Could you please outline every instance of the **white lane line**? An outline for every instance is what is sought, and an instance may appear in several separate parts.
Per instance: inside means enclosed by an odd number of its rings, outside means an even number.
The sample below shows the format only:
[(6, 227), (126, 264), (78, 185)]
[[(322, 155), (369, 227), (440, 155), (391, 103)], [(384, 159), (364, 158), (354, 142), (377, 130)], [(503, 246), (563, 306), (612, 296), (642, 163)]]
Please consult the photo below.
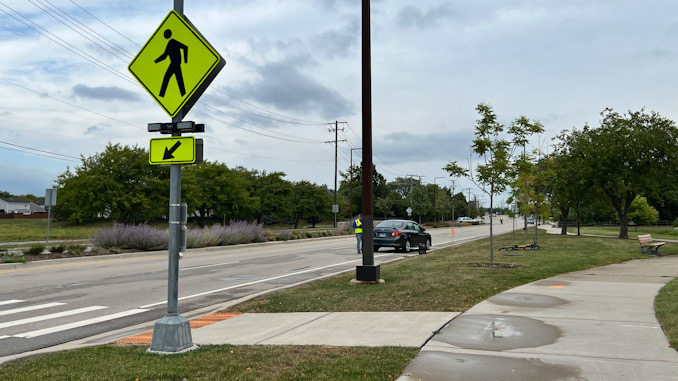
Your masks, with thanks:
[(180, 271), (191, 270), (205, 268), (212, 267), (229, 265), (230, 264), (235, 264), (239, 262), (237, 261), (233, 262), (231, 262), (216, 264), (200, 266), (190, 267), (185, 268), (181, 268)]
[(116, 319), (141, 313), (146, 312), (146, 309), (134, 309), (122, 312), (81, 321), (49, 328), (14, 335), (11, 337), (28, 338), (32, 338), (49, 334), (68, 330), (85, 326), (99, 323)]
[(3, 335), (4, 336), (0, 336), (0, 340), (8, 338), (12, 337), (11, 336)]
[[(265, 282), (282, 278), (289, 277), (319, 270), (332, 267), (349, 264), (362, 261), (362, 258), (354, 260), (338, 263), (320, 267), (307, 269), (306, 270), (278, 276), (259, 280), (240, 284), (219, 289), (208, 291), (201, 293), (185, 296), (177, 299), (179, 300), (184, 300), (207, 295), (220, 292)], [(141, 306), (138, 308), (145, 309), (165, 304), (168, 302), (164, 301)], [(375, 258), (394, 255), (393, 253), (391, 254), (375, 255)]]
[(56, 302), (54, 303), (49, 303), (45, 304), (26, 307), (13, 309), (12, 310), (0, 311), (0, 316), (24, 312), (31, 311), (39, 309), (48, 308), (64, 305), (66, 303), (60, 303)]
[(6, 301), (0, 301), (0, 305), (5, 305), (19, 303), (24, 301), (22, 300), (8, 300)]
[(46, 315), (38, 316), (4, 323), (0, 323), (0, 329), (5, 328), (26, 324), (57, 318), (88, 312), (102, 309), (109, 308), (104, 306), (93, 306), (56, 313)]

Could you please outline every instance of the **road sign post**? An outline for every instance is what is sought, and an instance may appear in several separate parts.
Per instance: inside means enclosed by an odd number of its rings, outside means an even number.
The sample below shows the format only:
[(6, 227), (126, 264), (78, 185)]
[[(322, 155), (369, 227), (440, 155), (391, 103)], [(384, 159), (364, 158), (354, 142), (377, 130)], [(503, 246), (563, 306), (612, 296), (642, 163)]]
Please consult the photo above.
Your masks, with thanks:
[(174, 0), (174, 10), (170, 12), (127, 68), (172, 119), (171, 123), (150, 123), (147, 131), (171, 134), (171, 138), (151, 139), (148, 162), (153, 165), (164, 164), (170, 166), (170, 184), (167, 315), (155, 323), (151, 345), (149, 351), (169, 354), (182, 352), (194, 348), (189, 321), (178, 314), (178, 282), (180, 251), (182, 250), (186, 216), (185, 205), (181, 203), (181, 164), (202, 163), (202, 140), (191, 137), (181, 137), (182, 132), (204, 132), (204, 125), (181, 121), (223, 67), (226, 62), (183, 14), (183, 0)]
[(51, 217), (51, 206), (57, 205), (56, 204), (57, 190), (52, 188), (46, 190), (45, 201), (45, 205), (47, 209), (48, 213), (47, 226), (47, 230), (46, 243), (49, 243), (49, 237)]

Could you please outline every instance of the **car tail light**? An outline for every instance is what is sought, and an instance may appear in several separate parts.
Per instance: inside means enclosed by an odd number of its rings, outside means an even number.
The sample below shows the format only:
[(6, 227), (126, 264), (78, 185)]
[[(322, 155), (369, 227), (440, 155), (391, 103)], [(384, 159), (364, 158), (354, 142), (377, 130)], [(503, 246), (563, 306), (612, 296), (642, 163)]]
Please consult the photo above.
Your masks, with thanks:
[(395, 231), (391, 233), (392, 238), (393, 237), (397, 236), (402, 235), (402, 232), (398, 231)]

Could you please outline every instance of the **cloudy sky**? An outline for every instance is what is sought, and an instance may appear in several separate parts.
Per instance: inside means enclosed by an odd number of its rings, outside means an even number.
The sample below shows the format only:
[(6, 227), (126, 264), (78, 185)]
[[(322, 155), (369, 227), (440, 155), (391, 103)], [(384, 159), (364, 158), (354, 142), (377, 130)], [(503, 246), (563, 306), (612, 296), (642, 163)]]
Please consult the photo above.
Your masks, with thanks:
[[(521, 114), (542, 122), (548, 132), (534, 139), (532, 146), (547, 150), (553, 136), (565, 129), (598, 124), (600, 113), (607, 106), (619, 111), (646, 109), (678, 121), (676, 75), (678, 52), (678, 2), (659, 0), (451, 0), (372, 0), (372, 70), (374, 163), (387, 180), (413, 175), (428, 183), (452, 185), (442, 168), (450, 159), (466, 163), (476, 118), (475, 105), (487, 101), (507, 126)], [(185, 0), (185, 14), (227, 61), (224, 68), (185, 119), (205, 124), (205, 159), (265, 171), (284, 171), (290, 181), (305, 180), (334, 187), (334, 168), (333, 123), (339, 121), (339, 170), (347, 170), (352, 148), (361, 148), (361, 2), (356, 0)], [(147, 122), (168, 122), (170, 118), (129, 73), (126, 67), (173, 7), (173, 0), (0, 0), (0, 100), (0, 190), (41, 195), (68, 166), (78, 166), (79, 158), (101, 152), (108, 142), (148, 148), (149, 138), (160, 137), (146, 131)], [(456, 189), (473, 187), (472, 193), (481, 193), (467, 181), (459, 180)], [(353, 150), (353, 162), (360, 162), (360, 150)]]

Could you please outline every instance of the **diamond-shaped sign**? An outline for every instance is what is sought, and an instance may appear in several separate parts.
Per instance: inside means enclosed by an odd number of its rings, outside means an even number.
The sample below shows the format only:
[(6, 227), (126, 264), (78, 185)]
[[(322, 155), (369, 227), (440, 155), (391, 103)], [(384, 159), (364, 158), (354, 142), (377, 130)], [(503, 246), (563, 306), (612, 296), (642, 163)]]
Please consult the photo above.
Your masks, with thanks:
[(181, 16), (176, 11), (171, 11), (129, 65), (128, 69), (134, 76), (169, 115), (174, 118), (182, 109), (184, 117), (226, 63), (219, 54), (202, 36), (187, 18)]

